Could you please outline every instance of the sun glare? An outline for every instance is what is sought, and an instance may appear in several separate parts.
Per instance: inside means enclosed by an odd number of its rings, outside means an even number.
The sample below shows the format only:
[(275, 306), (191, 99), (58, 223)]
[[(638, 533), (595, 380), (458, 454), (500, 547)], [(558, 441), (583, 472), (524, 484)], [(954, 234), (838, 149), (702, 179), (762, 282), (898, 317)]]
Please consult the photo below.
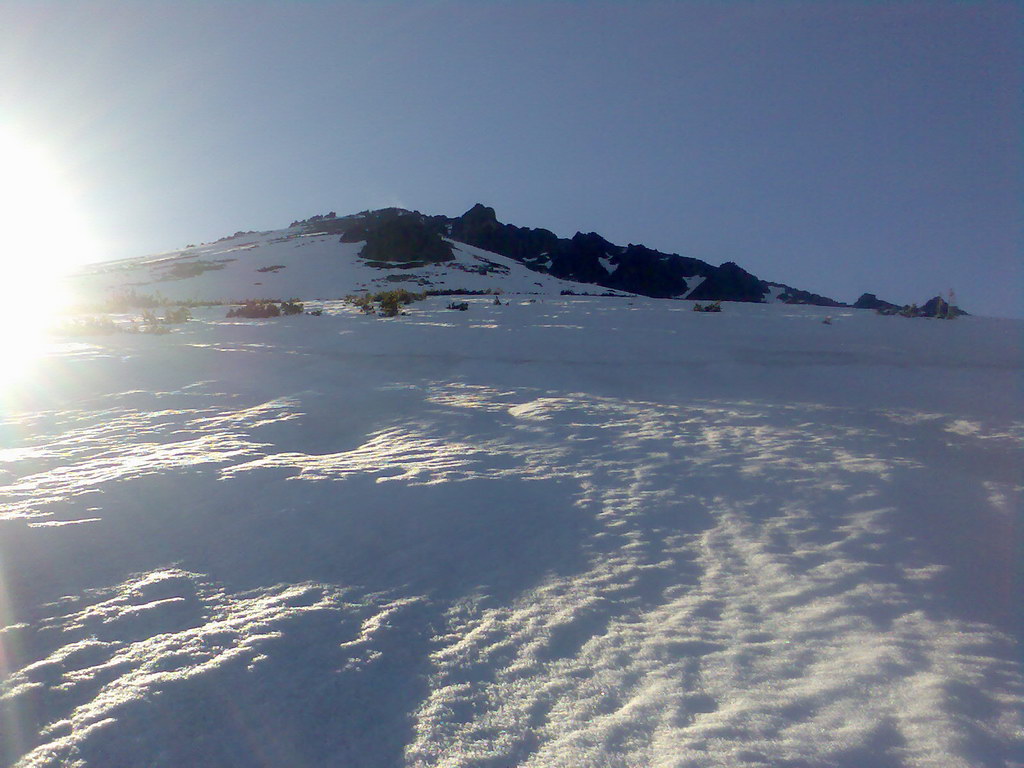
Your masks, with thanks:
[(41, 346), (48, 326), (69, 303), (64, 277), (77, 266), (96, 259), (97, 248), (78, 203), (75, 185), (54, 156), (41, 143), (0, 130), (0, 261), (5, 289), (0, 305), (0, 347), (7, 370), (14, 369)]

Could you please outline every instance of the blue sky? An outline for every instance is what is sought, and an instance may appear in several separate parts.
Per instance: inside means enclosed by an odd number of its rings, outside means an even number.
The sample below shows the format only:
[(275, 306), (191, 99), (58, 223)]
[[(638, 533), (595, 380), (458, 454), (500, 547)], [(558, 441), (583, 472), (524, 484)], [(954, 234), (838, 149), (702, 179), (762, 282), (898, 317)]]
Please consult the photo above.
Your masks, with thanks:
[(581, 230), (720, 263), (731, 259), (761, 277), (851, 301), (865, 290), (896, 302), (920, 301), (952, 287), (966, 310), (1022, 317), (1021, 7), (1015, 3), (382, 2), (378, 3), (130, 2), (55, 3), (6, 1), (0, 9), (0, 129), (42, 145), (75, 186), (75, 201), (109, 259), (161, 251), (247, 229), (275, 228), (322, 211), (344, 213), (391, 205), (456, 216), (478, 201), (494, 206), (501, 220), (570, 235)]

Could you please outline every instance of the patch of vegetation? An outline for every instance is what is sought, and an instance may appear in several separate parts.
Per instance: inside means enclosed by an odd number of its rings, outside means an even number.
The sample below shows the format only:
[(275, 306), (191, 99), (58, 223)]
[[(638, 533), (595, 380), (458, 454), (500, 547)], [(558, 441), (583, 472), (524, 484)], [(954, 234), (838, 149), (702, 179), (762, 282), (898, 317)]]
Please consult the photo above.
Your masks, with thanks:
[(189, 308), (181, 306), (175, 308), (169, 308), (164, 312), (163, 317), (158, 318), (158, 322), (166, 324), (182, 324), (193, 318)]
[(161, 317), (150, 311), (143, 311), (141, 320), (133, 323), (129, 326), (130, 332), (159, 335), (168, 334), (171, 330)]
[(271, 301), (259, 300), (249, 300), (242, 305), (228, 310), (226, 317), (231, 318), (239, 317), (243, 318), (258, 319), (276, 317), (281, 316), (281, 311), (277, 303)]
[(612, 297), (627, 298), (628, 294), (619, 293), (612, 291), (606, 291), (599, 293), (595, 293), (583, 291), (578, 292), (570, 289), (564, 289), (560, 291), (560, 295), (567, 296), (589, 296)]
[(444, 296), (467, 295), (500, 295), (503, 291), (499, 288), (494, 289), (428, 289), (425, 293), (426, 296)]
[(109, 317), (99, 316), (82, 317), (69, 320), (56, 329), (57, 334), (63, 336), (86, 336), (107, 335), (115, 333), (132, 333), (161, 335), (172, 332), (170, 326), (185, 323), (192, 318), (191, 312), (186, 306), (168, 308), (160, 314), (153, 309), (144, 309), (139, 317), (128, 323), (118, 323)]
[(427, 294), (423, 293), (415, 293), (403, 288), (380, 292), (372, 294), (352, 295), (344, 297), (346, 302), (358, 308), (365, 314), (379, 314), (385, 317), (393, 317), (399, 315), (402, 307), (425, 298)]
[(228, 310), (226, 317), (233, 318), (263, 319), (290, 315), (303, 314), (304, 306), (297, 298), (286, 300), (256, 299), (247, 300), (239, 306), (235, 306)]
[(390, 292), (379, 300), (380, 312), (381, 316), (388, 317), (393, 317), (398, 315), (402, 306), (398, 296), (394, 293)]
[(699, 303), (695, 303), (692, 308), (694, 312), (722, 312), (721, 304), (721, 300), (717, 300), (707, 305), (702, 305)]
[(344, 297), (344, 301), (354, 306), (365, 314), (374, 314), (376, 310), (374, 305), (372, 296), (370, 294), (354, 295), (355, 294)]

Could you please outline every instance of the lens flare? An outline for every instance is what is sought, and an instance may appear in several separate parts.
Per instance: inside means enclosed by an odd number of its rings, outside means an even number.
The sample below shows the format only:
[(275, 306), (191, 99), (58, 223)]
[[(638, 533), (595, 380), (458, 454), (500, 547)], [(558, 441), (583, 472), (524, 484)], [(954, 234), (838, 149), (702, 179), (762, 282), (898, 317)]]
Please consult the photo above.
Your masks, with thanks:
[(52, 153), (41, 144), (0, 128), (0, 261), (5, 289), (0, 300), (0, 354), (7, 370), (16, 372), (38, 354), (44, 343), (44, 335), (70, 301), (65, 277), (75, 267), (98, 258), (99, 250), (80, 206), (76, 186)]

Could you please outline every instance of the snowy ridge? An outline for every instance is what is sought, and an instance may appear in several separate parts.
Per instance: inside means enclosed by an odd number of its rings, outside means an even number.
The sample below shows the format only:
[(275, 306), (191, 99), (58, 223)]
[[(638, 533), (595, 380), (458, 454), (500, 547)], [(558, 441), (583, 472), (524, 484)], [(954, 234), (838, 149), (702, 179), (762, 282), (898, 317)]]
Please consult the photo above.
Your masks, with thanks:
[[(228, 765), (509, 766), (896, 766), (972, 768), (1024, 765), (1019, 549), (1024, 427), (1020, 322), (964, 318), (951, 322), (883, 317), (857, 310), (729, 303), (720, 315), (690, 312), (690, 302), (545, 296), (498, 305), (470, 296), (468, 312), (450, 312), (440, 297), (411, 305), (408, 315), (388, 320), (360, 315), (340, 302), (322, 301), (323, 315), (251, 321), (225, 319), (222, 306), (196, 310), (197, 319), (166, 336), (112, 335), (54, 347), (25, 383), (7, 387), (0, 471), (4, 764), (21, 766)], [(343, 246), (309, 237), (303, 247), (262, 234), (245, 254), (329, 259)], [(222, 280), (232, 264), (191, 279)], [(460, 264), (487, 256), (460, 246)]]
[(513, 259), (450, 240), (455, 258), (451, 261), (412, 267), (396, 264), (390, 267), (374, 267), (358, 255), (364, 243), (340, 243), (337, 234), (309, 234), (299, 227), (282, 230), (243, 234), (218, 242), (160, 255), (95, 266), (75, 278), (76, 291), (95, 298), (126, 289), (149, 295), (157, 293), (171, 300), (240, 301), (251, 298), (329, 300), (366, 290), (373, 292), (401, 287), (414, 291), (433, 289), (481, 291), (494, 290), (515, 293), (559, 293), (563, 290), (605, 290), (532, 271)]

